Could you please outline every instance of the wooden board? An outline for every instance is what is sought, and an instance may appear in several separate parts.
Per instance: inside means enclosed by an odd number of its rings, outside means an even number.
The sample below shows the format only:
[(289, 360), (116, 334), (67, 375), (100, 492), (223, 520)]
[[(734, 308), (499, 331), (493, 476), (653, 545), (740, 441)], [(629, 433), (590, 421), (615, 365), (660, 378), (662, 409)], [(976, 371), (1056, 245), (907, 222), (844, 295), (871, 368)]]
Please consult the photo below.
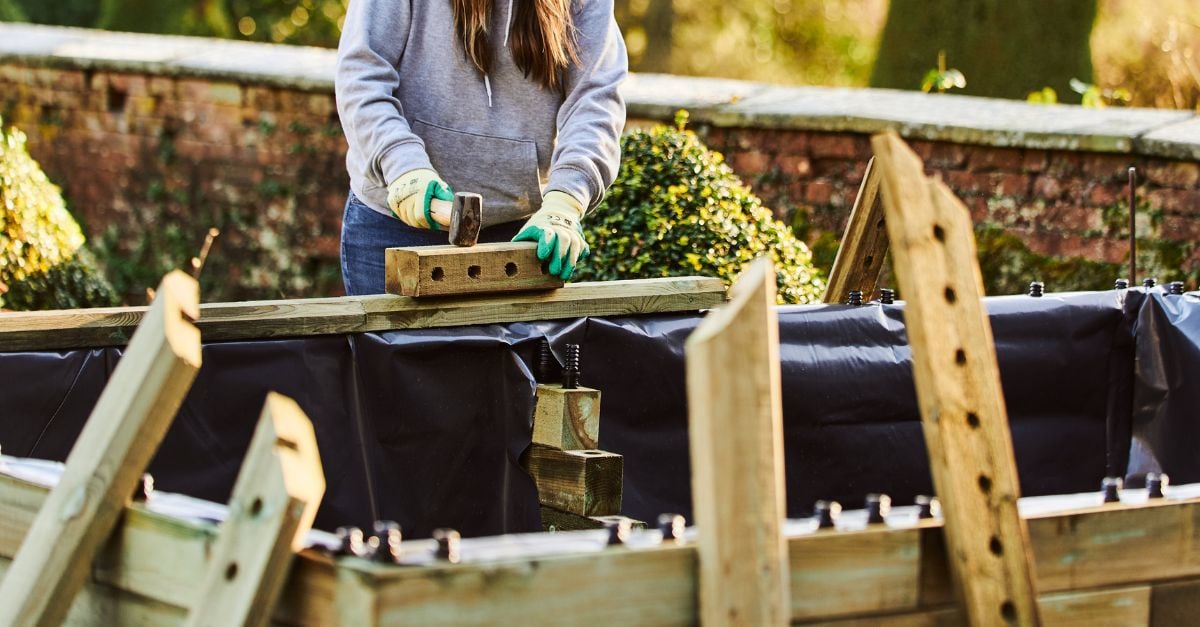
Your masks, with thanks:
[(537, 256), (537, 242), (505, 242), (462, 247), (452, 245), (390, 248), (385, 251), (387, 293), (413, 297), (420, 297), (548, 290), (560, 288), (565, 284), (559, 277), (550, 274), (545, 265)]
[(565, 450), (595, 449), (598, 445), (601, 395), (599, 391), (591, 388), (581, 387), (564, 390), (560, 384), (538, 384), (537, 397), (533, 422), (533, 442)]
[(831, 271), (822, 302), (833, 304), (845, 302), (850, 291), (861, 291), (865, 300), (873, 299), (888, 250), (888, 239), (883, 205), (879, 202), (880, 177), (873, 157), (868, 163)]
[(207, 569), (186, 622), (188, 626), (249, 626), (266, 624), (282, 588), (294, 552), (302, 549), (325, 490), (325, 482), (312, 426), (307, 417), (292, 399), (273, 393), (269, 393), (231, 496), (228, 516), (222, 524)]
[[(650, 550), (621, 548), (547, 558), (427, 568), (390, 568), (356, 559), (334, 560), (310, 549), (297, 556), (273, 618), (280, 624), (335, 625), (339, 602), (376, 619), (438, 616), (440, 624), (492, 624), (526, 618), (552, 624), (567, 616), (580, 623), (604, 621), (685, 625), (696, 624), (696, 544), (687, 544)], [(1089, 578), (1047, 575), (1041, 601), (1080, 591), (1059, 587), (1074, 585), (1090, 589), (1153, 586), (1152, 614), (1170, 617), (1189, 610), (1189, 590), (1200, 588), (1200, 560), (1193, 537), (1200, 517), (1200, 500), (1139, 505), (1124, 504), (1039, 514), (1028, 519), (1039, 568), (1069, 568), (1072, 563)], [(825, 531), (788, 538), (793, 620), (818, 622), (852, 617), (942, 612), (954, 605), (944, 551), (928, 550), (941, 544), (941, 520), (929, 520), (916, 529), (875, 525), (862, 531)], [(166, 615), (182, 620), (184, 607), (191, 605), (216, 534), (214, 524), (173, 519), (134, 503), (127, 507), (122, 522), (95, 563), (93, 581), (75, 602), (127, 612), (144, 612), (146, 605), (130, 606), (86, 599), (89, 589), (104, 591), (108, 599), (120, 589), (128, 599), (165, 608)], [(10, 557), (48, 491), (42, 487), (0, 474), (0, 564)], [(413, 580), (422, 580), (420, 594), (380, 593)], [(357, 597), (339, 597), (338, 578), (358, 581)], [(621, 598), (623, 603), (596, 603), (597, 598)], [(1176, 625), (1163, 619), (1154, 619), (1155, 625)]]
[(108, 536), (178, 410), (201, 364), (200, 333), (190, 321), (198, 315), (198, 284), (180, 271), (167, 275), (156, 292), (157, 296), (122, 357), (69, 455), (63, 475), (43, 505), (23, 541), (0, 588), (0, 625), (56, 625), (64, 619), (73, 599), (87, 577), (96, 554)]
[(780, 528), (786, 514), (785, 501), (778, 323), (775, 308), (775, 271), (768, 257), (755, 260), (732, 287), (730, 304), (710, 312), (685, 343), (689, 415), (689, 433), (694, 515), (699, 532), (699, 581), (701, 622), (707, 625), (783, 625), (789, 621), (788, 550)]
[[(718, 278), (681, 277), (570, 284), (557, 291), (507, 295), (474, 296), (428, 300), (391, 295), (201, 304), (198, 324), (205, 342), (354, 333), (586, 317), (693, 311), (714, 307), (725, 301), (725, 287)], [(35, 312), (0, 313), (0, 352), (118, 346), (127, 344), (132, 333), (146, 313), (146, 307), (127, 307)]]
[(621, 509), (623, 477), (623, 459), (620, 455), (598, 450), (579, 450), (565, 451), (533, 443), (523, 459), (524, 466), (534, 480), (538, 490), (540, 502), (544, 505), (581, 516), (618, 515)]
[(906, 298), (905, 323), (913, 355), (914, 376), (934, 483), (946, 520), (946, 534), (952, 568), (972, 625), (1011, 623), (1033, 626), (1039, 622), (1027, 530), (1016, 509), (1019, 492), (1015, 464), (990, 325), (981, 303), (982, 287), (969, 213), (940, 182), (930, 183), (925, 177), (922, 162), (894, 132), (873, 137), (873, 145), (882, 177), (882, 191), (895, 270)]

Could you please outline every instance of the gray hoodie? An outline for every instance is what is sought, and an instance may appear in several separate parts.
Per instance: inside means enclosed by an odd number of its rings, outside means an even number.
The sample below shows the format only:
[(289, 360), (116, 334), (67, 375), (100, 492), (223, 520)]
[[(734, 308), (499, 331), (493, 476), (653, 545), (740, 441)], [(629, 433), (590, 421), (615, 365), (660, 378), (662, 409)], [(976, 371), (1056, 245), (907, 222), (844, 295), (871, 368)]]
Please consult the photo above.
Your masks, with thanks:
[(500, 0), (491, 12), (489, 29), (493, 66), (486, 77), (468, 61), (456, 35), (449, 0), (350, 0), (339, 48), (335, 80), (338, 111), (349, 145), (347, 163), (353, 192), (370, 207), (389, 216), (386, 186), (406, 171), (432, 167), (454, 190), (483, 194), (485, 226), (525, 218), (540, 206), (543, 193), (557, 189), (574, 197), (590, 209), (600, 202), (619, 167), (619, 139), (625, 122), (625, 106), (617, 88), (627, 75), (627, 51), (613, 16), (613, 0), (571, 0), (580, 63), (566, 74), (564, 93), (551, 92), (525, 76), (513, 61), (507, 42), (514, 3), (532, 0)]

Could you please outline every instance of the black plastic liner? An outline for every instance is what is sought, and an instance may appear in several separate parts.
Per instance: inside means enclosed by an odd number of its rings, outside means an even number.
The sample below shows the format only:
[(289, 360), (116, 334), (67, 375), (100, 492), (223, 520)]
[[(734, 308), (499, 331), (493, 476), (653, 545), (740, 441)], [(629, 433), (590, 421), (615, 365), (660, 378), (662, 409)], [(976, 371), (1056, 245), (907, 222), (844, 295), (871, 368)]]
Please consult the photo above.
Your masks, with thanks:
[[(377, 519), (396, 519), (413, 538), (445, 525), (475, 535), (538, 530), (537, 491), (518, 463), (528, 444), (536, 388), (530, 369), (538, 340), (547, 336), (560, 360), (568, 342), (583, 345), (583, 384), (603, 391), (600, 448), (625, 455), (624, 514), (647, 521), (666, 511), (691, 515), (683, 346), (701, 314), (606, 318), (206, 344), (204, 366), (150, 469), (160, 488), (225, 502), (269, 389), (294, 397), (313, 422), (328, 483), (316, 526), (367, 525)], [(1200, 441), (1200, 386), (1188, 384), (1188, 374), (1200, 368), (1200, 322), (1196, 297), (1131, 291), (988, 298), (1023, 495), (1096, 490), (1105, 474), (1124, 474), (1135, 483), (1146, 471), (1163, 470), (1177, 480), (1200, 481), (1200, 460), (1193, 452)], [(817, 498), (834, 499), (856, 508), (869, 492), (885, 492), (901, 503), (932, 490), (900, 305), (783, 307), (779, 309), (789, 516), (806, 515)], [(0, 354), (0, 444), (9, 455), (64, 459), (120, 355), (119, 348)]]

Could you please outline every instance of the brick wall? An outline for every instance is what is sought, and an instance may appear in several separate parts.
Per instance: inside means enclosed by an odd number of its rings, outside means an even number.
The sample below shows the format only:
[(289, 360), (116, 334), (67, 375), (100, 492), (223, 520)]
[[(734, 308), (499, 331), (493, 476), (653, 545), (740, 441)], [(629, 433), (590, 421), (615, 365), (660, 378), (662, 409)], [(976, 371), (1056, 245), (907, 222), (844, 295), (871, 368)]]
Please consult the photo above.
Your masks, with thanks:
[[(341, 293), (338, 248), (341, 215), (348, 185), (344, 167), (345, 145), (332, 98), (332, 51), (0, 24), (0, 116), (28, 133), (31, 151), (63, 192), (131, 300), (136, 302), (165, 266), (186, 264), (212, 226), (222, 230), (202, 280), (206, 300), (323, 296)], [(1200, 227), (1200, 127), (1192, 114), (1173, 112), (1089, 112), (1076, 107), (1030, 108), (1025, 104), (896, 92), (767, 87), (740, 82), (639, 75), (626, 88), (632, 126), (670, 118), (678, 107), (692, 111), (692, 126), (815, 249), (827, 268), (870, 155), (869, 133), (895, 127), (965, 200), (978, 224), (996, 224), (1015, 235), (1035, 254), (1116, 263), (1125, 261), (1123, 182), (1129, 164), (1145, 172), (1141, 234), (1151, 243), (1163, 243), (1164, 280), (1200, 275), (1200, 258), (1195, 246)]]

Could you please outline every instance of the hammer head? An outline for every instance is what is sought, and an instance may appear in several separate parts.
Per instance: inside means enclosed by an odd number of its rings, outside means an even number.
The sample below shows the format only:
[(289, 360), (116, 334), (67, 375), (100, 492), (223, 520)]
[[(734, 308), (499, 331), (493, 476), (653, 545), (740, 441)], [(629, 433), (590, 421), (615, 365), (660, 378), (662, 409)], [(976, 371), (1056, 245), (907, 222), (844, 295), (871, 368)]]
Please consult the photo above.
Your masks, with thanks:
[(481, 230), (482, 220), (482, 198), (480, 194), (465, 192), (459, 192), (454, 195), (449, 231), (449, 241), (456, 246), (469, 247), (476, 245)]

